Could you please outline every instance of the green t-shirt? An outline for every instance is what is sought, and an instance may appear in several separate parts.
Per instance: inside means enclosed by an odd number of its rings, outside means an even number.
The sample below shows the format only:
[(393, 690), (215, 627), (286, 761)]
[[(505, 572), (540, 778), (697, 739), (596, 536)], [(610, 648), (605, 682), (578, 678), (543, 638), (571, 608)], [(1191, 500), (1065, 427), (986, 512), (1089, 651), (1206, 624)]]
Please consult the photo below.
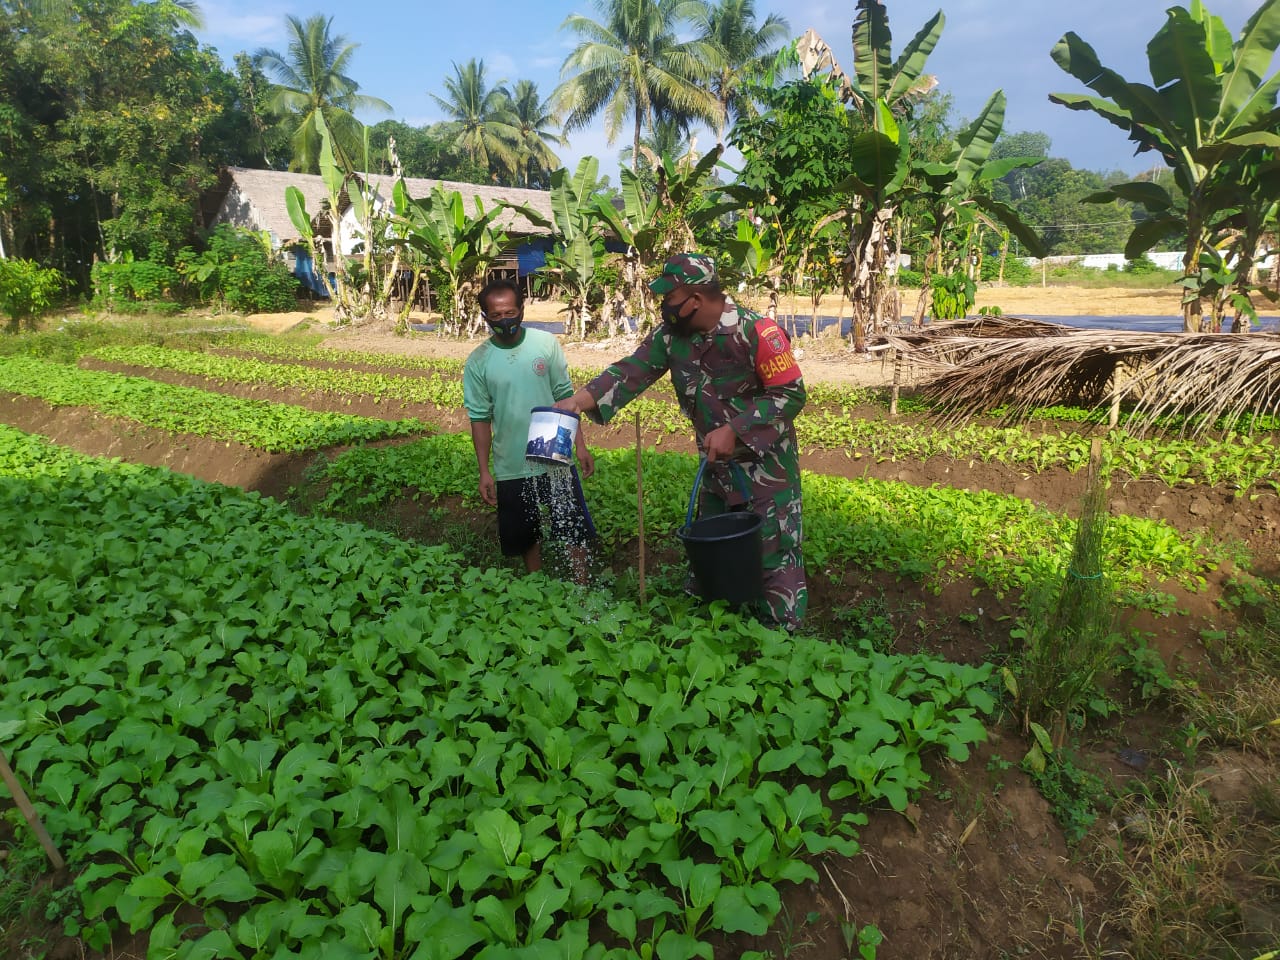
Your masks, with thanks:
[(514, 346), (505, 347), (490, 339), (473, 351), (465, 363), (463, 376), (464, 406), (471, 421), (491, 422), (493, 431), (491, 471), (496, 480), (507, 480), (545, 473), (547, 468), (525, 461), (532, 407), (551, 405), (574, 394), (565, 357), (557, 337), (547, 331), (523, 327), (520, 340)]

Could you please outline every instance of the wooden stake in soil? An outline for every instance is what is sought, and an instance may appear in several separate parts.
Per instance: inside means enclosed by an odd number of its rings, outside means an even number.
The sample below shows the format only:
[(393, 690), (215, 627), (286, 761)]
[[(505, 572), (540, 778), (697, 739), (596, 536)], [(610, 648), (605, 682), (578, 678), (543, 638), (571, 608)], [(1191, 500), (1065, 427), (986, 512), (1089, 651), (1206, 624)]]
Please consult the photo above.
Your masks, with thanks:
[(637, 500), (638, 526), (638, 584), (639, 602), (643, 606), (646, 599), (645, 572), (645, 538), (643, 500), (643, 476), (641, 452), (641, 436), (640, 415), (638, 411), (635, 416), (636, 440)]
[(901, 378), (902, 359), (900, 351), (895, 350), (894, 369), (891, 398), (889, 413), (890, 416), (896, 416), (898, 411), (898, 406)]
[(49, 834), (43, 825), (26, 794), (21, 787), (8, 763), (3, 750), (0, 750), (0, 774), (8, 788), (17, 806), (32, 829), (55, 869), (63, 869), (65, 862), (56, 849)]

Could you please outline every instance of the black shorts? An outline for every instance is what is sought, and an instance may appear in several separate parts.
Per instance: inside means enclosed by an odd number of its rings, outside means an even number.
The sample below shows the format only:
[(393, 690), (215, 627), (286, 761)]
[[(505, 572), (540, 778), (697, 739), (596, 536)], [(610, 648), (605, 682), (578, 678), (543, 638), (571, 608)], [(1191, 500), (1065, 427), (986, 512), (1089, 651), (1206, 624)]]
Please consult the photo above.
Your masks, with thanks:
[(551, 479), (549, 475), (497, 481), (498, 533), (503, 556), (520, 556), (544, 538), (544, 518), (540, 515), (539, 504), (549, 507), (549, 538), (584, 545), (597, 535), (587, 508), (576, 468), (572, 468), (572, 493), (570, 503), (553, 503)]

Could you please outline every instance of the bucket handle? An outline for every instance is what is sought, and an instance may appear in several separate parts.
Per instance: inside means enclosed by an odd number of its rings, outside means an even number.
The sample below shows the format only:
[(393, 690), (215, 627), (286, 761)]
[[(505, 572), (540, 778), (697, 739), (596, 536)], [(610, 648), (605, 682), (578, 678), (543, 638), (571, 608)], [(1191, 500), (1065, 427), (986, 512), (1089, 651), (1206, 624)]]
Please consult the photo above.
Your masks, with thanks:
[[(709, 462), (704, 455), (700, 459), (688, 506), (684, 527), (686, 529), (691, 525), (703, 476)], [(729, 460), (730, 472), (738, 483), (745, 498), (749, 501), (751, 497), (750, 485), (744, 469), (735, 460)]]

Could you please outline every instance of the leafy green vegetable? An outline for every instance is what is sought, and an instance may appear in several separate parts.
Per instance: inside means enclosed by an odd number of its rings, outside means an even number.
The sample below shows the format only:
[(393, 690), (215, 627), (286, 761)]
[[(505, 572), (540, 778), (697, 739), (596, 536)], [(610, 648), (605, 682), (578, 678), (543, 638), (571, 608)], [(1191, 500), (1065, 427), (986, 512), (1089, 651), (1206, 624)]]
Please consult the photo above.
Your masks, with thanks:
[[(984, 734), (978, 716), (990, 708), (991, 668), (946, 664), (922, 655), (893, 657), (775, 632), (719, 609), (672, 624), (660, 602), (641, 607), (538, 576), (512, 581), (504, 573), (465, 568), (443, 548), (417, 548), (336, 520), (296, 517), (273, 501), (153, 469), (92, 460), (0, 427), (0, 521), (16, 548), (0, 554), (0, 632), (7, 640), (0, 666), (0, 741), (30, 784), (42, 818), (76, 870), (87, 918), (151, 931), (151, 951), (175, 956), (318, 955), (340, 941), (352, 957), (458, 957), (484, 942), (492, 954), (604, 957), (604, 945), (590, 943), (591, 920), (659, 956), (710, 956), (710, 933), (764, 932), (782, 909), (779, 886), (816, 877), (804, 858), (829, 850), (855, 854), (860, 816), (833, 812), (837, 795), (896, 806), (926, 782), (920, 752), (944, 746), (953, 757)], [(845, 753), (858, 739), (877, 744), (872, 776), (851, 776), (861, 760)], [(182, 904), (204, 918), (196, 929), (177, 926)], [(830, 774), (838, 788), (825, 795), (804, 784)]]
[(425, 425), (415, 420), (387, 421), (310, 411), (297, 407), (237, 398), (145, 379), (89, 370), (20, 356), (0, 357), (0, 389), (39, 398), (54, 406), (84, 406), (156, 428), (238, 443), (268, 451), (298, 451), (426, 431)]

